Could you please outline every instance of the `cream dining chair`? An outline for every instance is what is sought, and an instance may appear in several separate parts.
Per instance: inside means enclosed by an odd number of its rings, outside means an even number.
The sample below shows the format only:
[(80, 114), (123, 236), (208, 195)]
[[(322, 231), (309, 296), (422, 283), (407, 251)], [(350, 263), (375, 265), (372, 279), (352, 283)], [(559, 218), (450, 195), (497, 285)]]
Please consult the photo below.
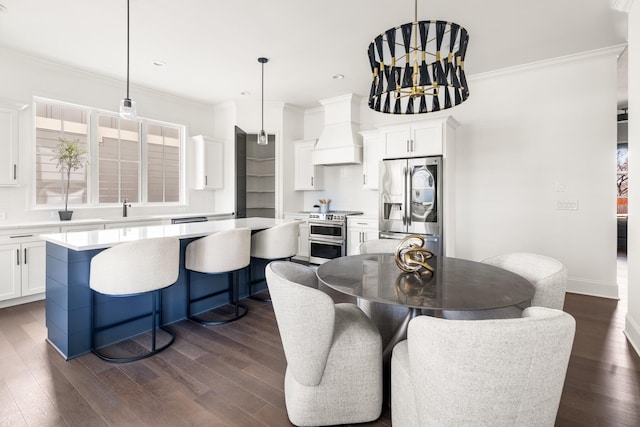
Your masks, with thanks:
[(266, 266), (266, 277), (287, 363), (284, 384), (286, 410), (290, 421), (297, 426), (317, 426), (358, 423), (372, 421), (380, 417), (382, 406), (382, 347), (380, 335), (374, 325), (356, 305), (347, 303), (334, 304), (330, 296), (317, 289), (317, 278), (313, 269), (296, 263), (281, 261), (273, 261)]
[(563, 311), (539, 307), (531, 307), (524, 310), (521, 318), (471, 321), (445, 319), (419, 315), (409, 323), (407, 339), (394, 346), (392, 358), (391, 403), (392, 425), (396, 427), (436, 426), (440, 427), (483, 426), (492, 427), (523, 426), (552, 427), (555, 422), (575, 333), (575, 319)]

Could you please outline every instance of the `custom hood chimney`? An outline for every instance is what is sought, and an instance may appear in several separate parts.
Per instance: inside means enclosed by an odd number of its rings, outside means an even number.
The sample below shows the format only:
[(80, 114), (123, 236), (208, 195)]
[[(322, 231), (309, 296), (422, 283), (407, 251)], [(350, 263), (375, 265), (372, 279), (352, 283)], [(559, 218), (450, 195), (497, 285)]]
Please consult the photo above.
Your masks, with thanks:
[(350, 94), (318, 101), (324, 106), (324, 127), (312, 153), (312, 164), (317, 165), (329, 165), (362, 164), (362, 140), (359, 134), (359, 124), (354, 122), (354, 118), (359, 116), (360, 99), (355, 95)]

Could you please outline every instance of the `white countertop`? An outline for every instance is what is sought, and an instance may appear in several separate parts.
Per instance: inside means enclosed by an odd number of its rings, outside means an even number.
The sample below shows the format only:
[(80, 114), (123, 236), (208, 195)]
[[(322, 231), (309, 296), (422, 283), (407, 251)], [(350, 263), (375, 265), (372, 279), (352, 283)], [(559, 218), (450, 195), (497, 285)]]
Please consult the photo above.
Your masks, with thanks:
[(69, 226), (89, 224), (105, 224), (134, 222), (152, 220), (173, 219), (205, 216), (208, 217), (227, 217), (234, 214), (230, 213), (198, 213), (182, 212), (182, 213), (151, 215), (140, 215), (124, 217), (88, 218), (74, 219), (67, 221), (60, 221), (59, 219), (13, 222), (0, 222), (0, 230), (5, 229), (32, 228), (58, 226)]
[(242, 219), (231, 219), (203, 222), (179, 224), (132, 227), (113, 229), (46, 234), (39, 235), (43, 240), (77, 251), (107, 248), (124, 242), (138, 240), (147, 238), (168, 237), (188, 238), (199, 237), (225, 230), (239, 228), (248, 228), (252, 230), (266, 229), (286, 221), (281, 219), (255, 217)]

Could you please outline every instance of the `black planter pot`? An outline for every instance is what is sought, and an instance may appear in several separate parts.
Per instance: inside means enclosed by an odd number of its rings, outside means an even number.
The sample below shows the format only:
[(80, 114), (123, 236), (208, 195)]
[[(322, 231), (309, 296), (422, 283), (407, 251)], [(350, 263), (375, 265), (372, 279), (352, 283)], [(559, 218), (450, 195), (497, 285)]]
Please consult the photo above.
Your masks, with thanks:
[(60, 220), (63, 221), (67, 221), (72, 219), (73, 211), (58, 211)]

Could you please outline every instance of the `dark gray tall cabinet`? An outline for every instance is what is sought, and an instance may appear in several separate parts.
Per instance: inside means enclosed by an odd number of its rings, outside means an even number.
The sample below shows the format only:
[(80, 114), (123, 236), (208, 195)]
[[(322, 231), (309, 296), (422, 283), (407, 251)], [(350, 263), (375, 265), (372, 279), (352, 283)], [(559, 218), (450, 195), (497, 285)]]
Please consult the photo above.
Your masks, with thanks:
[(268, 145), (257, 145), (257, 134), (247, 134), (236, 126), (235, 131), (236, 189), (236, 218), (257, 217), (275, 218), (275, 135), (268, 135)]
[(257, 145), (257, 135), (248, 133), (246, 145), (246, 204), (248, 217), (262, 217), (275, 218), (275, 135), (268, 135), (268, 145)]

